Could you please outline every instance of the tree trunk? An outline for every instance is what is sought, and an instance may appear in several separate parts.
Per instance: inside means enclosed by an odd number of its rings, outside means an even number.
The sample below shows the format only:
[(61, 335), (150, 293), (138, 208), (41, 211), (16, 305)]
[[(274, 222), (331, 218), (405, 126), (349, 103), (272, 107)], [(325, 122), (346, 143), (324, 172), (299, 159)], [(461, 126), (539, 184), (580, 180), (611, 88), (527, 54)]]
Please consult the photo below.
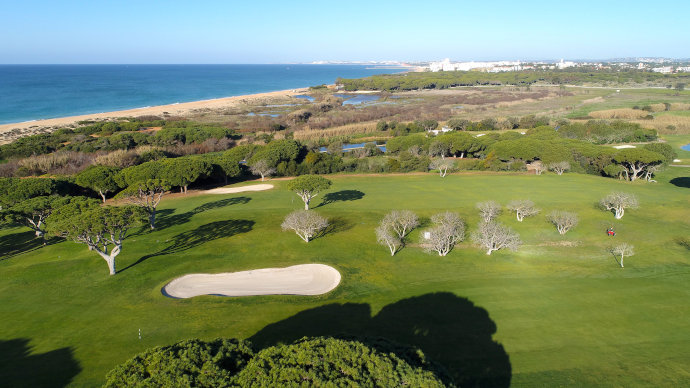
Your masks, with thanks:
[(100, 250), (96, 249), (96, 250), (101, 257), (105, 260), (108, 266), (110, 275), (116, 275), (115, 258), (119, 253), (119, 249), (115, 248), (114, 248), (110, 255)]
[(264, 174), (262, 173), (260, 173), (261, 177), (261, 180), (263, 183), (264, 179)]
[(620, 262), (621, 268), (624, 268), (624, 255), (621, 255), (621, 259)]
[(184, 186), (184, 193), (186, 196), (187, 192), (187, 189), (188, 185), (184, 185), (183, 188)]
[(621, 219), (623, 217), (624, 213), (624, 209), (622, 208), (618, 208), (616, 209), (615, 210), (615, 218), (617, 219)]
[(156, 214), (155, 209), (149, 214), (149, 219), (150, 227), (153, 231), (155, 228), (155, 222)]
[(104, 192), (103, 191), (99, 191), (100, 196), (102, 197), (103, 203), (107, 202), (106, 201), (106, 197)]

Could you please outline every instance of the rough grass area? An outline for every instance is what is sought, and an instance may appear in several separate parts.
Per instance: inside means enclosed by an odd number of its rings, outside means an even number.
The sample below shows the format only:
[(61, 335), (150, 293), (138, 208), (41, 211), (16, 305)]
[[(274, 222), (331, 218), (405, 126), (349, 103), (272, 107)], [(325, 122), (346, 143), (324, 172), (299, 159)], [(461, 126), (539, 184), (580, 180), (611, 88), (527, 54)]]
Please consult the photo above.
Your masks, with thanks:
[[(612, 179), (581, 175), (456, 174), (443, 179), (436, 175), (336, 176), (330, 192), (315, 199), (313, 208), (333, 222), (328, 234), (305, 245), (294, 233), (282, 232), (279, 225), (286, 214), (303, 206), (297, 196), (284, 189), (286, 181), (274, 181), (275, 190), (224, 196), (200, 195), (163, 200), (156, 232), (143, 229), (127, 239), (118, 261), (119, 274), (110, 277), (103, 260), (80, 244), (55, 241), (44, 247), (25, 228), (0, 229), (0, 375), (4, 386), (99, 386), (108, 370), (146, 348), (194, 337), (210, 339), (218, 336), (248, 338), (261, 347), (304, 336), (346, 333), (358, 336), (381, 336), (418, 346), (467, 386), (628, 386), (690, 386), (690, 250), (680, 242), (690, 234), (690, 168), (669, 168), (657, 178), (658, 184), (632, 184)], [(504, 204), (513, 199), (531, 199), (543, 212), (520, 223), (508, 212), (498, 219), (520, 233), (525, 245), (516, 253), (499, 251), (490, 256), (464, 241), (445, 257), (426, 254), (416, 247), (422, 228), (409, 235), (409, 246), (393, 257), (375, 241), (374, 229), (383, 215), (391, 209), (414, 209), (425, 221), (437, 211), (459, 211), (473, 231), (479, 219), (474, 203), (491, 199)], [(230, 298), (203, 296), (182, 301), (164, 297), (159, 290), (170, 280), (187, 273), (231, 272), (266, 267), (281, 267), (307, 263), (325, 263), (342, 273), (342, 284), (331, 293), (317, 297), (277, 296)], [(628, 211), (621, 221), (596, 207), (597, 200), (615, 189), (637, 194), (642, 208)], [(578, 212), (582, 222), (563, 237), (543, 217), (554, 209)], [(620, 241), (634, 244), (637, 252), (621, 269), (605, 248)], [(616, 238), (606, 237), (605, 229), (615, 226)]]

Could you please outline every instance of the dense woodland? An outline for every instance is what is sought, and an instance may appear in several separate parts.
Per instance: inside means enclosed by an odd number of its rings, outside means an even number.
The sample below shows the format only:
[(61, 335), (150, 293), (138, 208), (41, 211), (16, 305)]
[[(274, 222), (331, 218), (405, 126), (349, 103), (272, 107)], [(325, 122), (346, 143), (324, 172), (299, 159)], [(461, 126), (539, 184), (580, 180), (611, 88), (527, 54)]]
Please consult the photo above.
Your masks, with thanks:
[(521, 71), (492, 73), (476, 71), (424, 72), (414, 72), (398, 74), (386, 74), (357, 79), (348, 79), (340, 78), (336, 80), (336, 84), (341, 85), (345, 91), (370, 90), (395, 91), (404, 91), (426, 89), (443, 89), (460, 86), (495, 85), (507, 85), (526, 86), (536, 83), (543, 83), (555, 85), (612, 84), (620, 85), (653, 83), (672, 88), (680, 83), (687, 84), (690, 79), (690, 73), (666, 74), (645, 71), (627, 70), (616, 71), (596, 70), (585, 68), (560, 70), (525, 70)]

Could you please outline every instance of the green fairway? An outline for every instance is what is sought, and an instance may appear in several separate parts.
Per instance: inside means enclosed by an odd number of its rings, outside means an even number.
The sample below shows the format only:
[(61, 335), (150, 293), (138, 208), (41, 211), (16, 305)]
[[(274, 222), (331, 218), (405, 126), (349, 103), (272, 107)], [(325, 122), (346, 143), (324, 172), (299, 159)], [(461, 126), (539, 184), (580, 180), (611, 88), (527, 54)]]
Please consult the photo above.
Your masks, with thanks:
[[(312, 208), (332, 221), (329, 233), (306, 244), (295, 233), (281, 231), (280, 224), (287, 213), (304, 206), (299, 198), (285, 189), (287, 181), (275, 180), (271, 191), (221, 195), (193, 195), (162, 200), (157, 231), (140, 230), (125, 240), (122, 254), (117, 259), (118, 274), (110, 277), (104, 260), (81, 244), (57, 240), (43, 248), (27, 228), (0, 229), (0, 386), (99, 386), (108, 370), (146, 348), (173, 343), (184, 338), (244, 337), (261, 347), (309, 335), (348, 334), (359, 336), (382, 336), (419, 347), (466, 385), (576, 387), (690, 386), (690, 250), (677, 242), (690, 236), (690, 168), (668, 168), (656, 178), (659, 183), (629, 182), (580, 174), (546, 175), (471, 173), (440, 177), (433, 175), (332, 176), (333, 187), (312, 202)], [(374, 229), (385, 213), (393, 209), (413, 209), (426, 223), (432, 214), (448, 210), (460, 213), (471, 233), (480, 221), (474, 203), (493, 199), (505, 206), (512, 199), (531, 199), (542, 212), (520, 223), (506, 209), (498, 220), (519, 232), (524, 244), (517, 252), (499, 251), (489, 256), (466, 239), (445, 257), (425, 253), (417, 245), (423, 227), (412, 232), (405, 247), (392, 258), (386, 247), (376, 244)], [(268, 296), (233, 298), (204, 296), (181, 300), (164, 297), (159, 290), (171, 279), (189, 273), (213, 273), (321, 262), (339, 269), (343, 282), (331, 293), (321, 296)], [(614, 190), (635, 193), (641, 208), (627, 211), (621, 221), (596, 207), (599, 199)], [(563, 237), (544, 218), (552, 209), (578, 212), (580, 223)], [(615, 242), (633, 243), (637, 254), (625, 260), (624, 270), (605, 249)], [(610, 239), (604, 231), (613, 225), (618, 235)]]

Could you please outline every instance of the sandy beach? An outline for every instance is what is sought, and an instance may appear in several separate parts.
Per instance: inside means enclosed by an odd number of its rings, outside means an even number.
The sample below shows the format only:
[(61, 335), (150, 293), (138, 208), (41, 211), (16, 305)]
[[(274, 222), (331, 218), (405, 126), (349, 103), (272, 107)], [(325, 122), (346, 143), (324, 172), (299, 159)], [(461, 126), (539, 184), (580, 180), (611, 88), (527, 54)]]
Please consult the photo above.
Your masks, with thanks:
[(253, 94), (197, 101), (140, 108), (74, 116), (38, 120), (0, 125), (0, 135), (10, 135), (6, 132), (16, 132), (18, 136), (24, 136), (32, 132), (42, 132), (48, 130), (72, 125), (79, 121), (90, 120), (100, 121), (122, 117), (133, 117), (149, 115), (161, 116), (165, 115), (176, 116), (188, 116), (203, 110), (213, 110), (227, 108), (243, 103), (255, 103), (259, 100), (285, 97), (302, 94), (308, 92), (309, 88), (297, 88), (271, 92)]

